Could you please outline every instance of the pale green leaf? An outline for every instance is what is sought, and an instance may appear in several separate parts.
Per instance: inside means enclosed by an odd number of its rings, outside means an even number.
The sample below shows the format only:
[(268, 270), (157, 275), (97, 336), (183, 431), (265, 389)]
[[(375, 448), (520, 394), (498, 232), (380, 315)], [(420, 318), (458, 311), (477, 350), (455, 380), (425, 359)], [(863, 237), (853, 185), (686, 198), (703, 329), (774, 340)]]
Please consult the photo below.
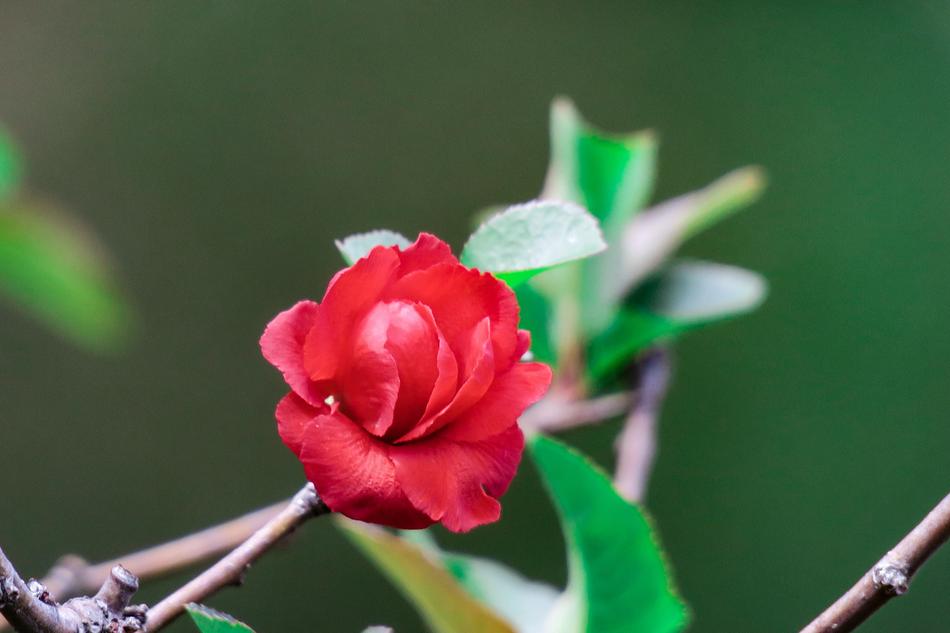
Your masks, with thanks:
[(700, 190), (667, 201), (644, 211), (634, 217), (624, 229), (620, 249), (620, 265), (613, 276), (614, 284), (611, 294), (617, 299), (636, 286), (647, 276), (658, 268), (687, 239), (756, 201), (764, 191), (766, 182), (763, 171), (757, 167), (746, 167), (729, 173)]
[(652, 192), (656, 166), (657, 140), (651, 131), (622, 135), (608, 135), (583, 120), (572, 102), (562, 97), (551, 105), (551, 158), (543, 197), (562, 198), (583, 205), (601, 222), (608, 247), (607, 252), (583, 261), (574, 294), (580, 298), (581, 315), (577, 322), (587, 337), (596, 335), (608, 325), (617, 308), (616, 279), (621, 257), (619, 246), (624, 227), (648, 200)]
[(456, 579), (469, 594), (492, 609), (513, 625), (518, 633), (548, 633), (547, 622), (553, 607), (561, 592), (548, 584), (529, 580), (517, 572), (493, 560), (449, 552), (442, 551), (429, 531), (403, 531), (402, 538), (425, 551), (433, 560), (441, 563)]
[(381, 229), (364, 233), (351, 235), (341, 240), (336, 240), (335, 244), (346, 262), (350, 265), (369, 254), (377, 246), (397, 246), (401, 248), (406, 248), (412, 244), (405, 236), (393, 231)]
[(75, 219), (61, 211), (18, 202), (16, 207), (0, 205), (0, 294), (5, 295), (37, 316), (53, 328), (76, 342), (95, 349), (112, 349), (124, 342), (130, 323), (130, 310), (114, 283), (113, 276), (102, 249), (90, 232)]
[(673, 589), (671, 577), (651, 525), (639, 507), (622, 498), (604, 472), (579, 453), (550, 438), (538, 435), (529, 440), (530, 453), (552, 498), (560, 516), (568, 550), (569, 581), (567, 590), (551, 620), (555, 627), (550, 633), (673, 633), (684, 629), (688, 621), (687, 609)]
[(605, 231), (609, 237), (646, 203), (652, 191), (655, 172), (657, 141), (655, 135), (650, 131), (627, 134), (610, 135), (599, 130), (585, 121), (570, 100), (562, 97), (553, 102), (551, 110), (551, 159), (545, 190), (545, 197), (571, 200), (584, 206), (603, 223)]
[(656, 342), (669, 340), (685, 332), (751, 312), (763, 302), (767, 293), (767, 284), (762, 276), (754, 272), (730, 265), (692, 260), (678, 260), (645, 282), (629, 299), (610, 327), (592, 342), (589, 349), (589, 370), (595, 381), (601, 381), (629, 363), (637, 352)]
[(418, 546), (377, 527), (340, 518), (336, 523), (350, 539), (393, 583), (416, 608), (435, 633), (516, 633), (515, 629), (506, 621), (468, 593), (444, 567), (438, 557), (426, 552)]
[(534, 275), (557, 265), (591, 256), (606, 248), (597, 220), (580, 206), (570, 203), (551, 201), (535, 201), (510, 207), (505, 211), (490, 218), (475, 231), (464, 247), (461, 258), (462, 264), (492, 273), (514, 286)]
[(252, 629), (245, 624), (235, 619), (229, 615), (199, 604), (191, 603), (186, 606), (186, 609), (193, 621), (197, 626), (201, 633), (254, 633)]

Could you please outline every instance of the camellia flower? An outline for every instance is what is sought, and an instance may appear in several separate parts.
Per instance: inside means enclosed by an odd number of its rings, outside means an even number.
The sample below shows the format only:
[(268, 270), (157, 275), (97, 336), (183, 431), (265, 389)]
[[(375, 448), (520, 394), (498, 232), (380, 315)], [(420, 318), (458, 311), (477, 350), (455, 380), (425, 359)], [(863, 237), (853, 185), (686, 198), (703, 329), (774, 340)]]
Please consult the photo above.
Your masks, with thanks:
[(291, 391), (276, 407), (280, 437), (302, 462), (306, 474), (330, 509), (355, 519), (402, 528), (421, 528), (439, 522), (457, 533), (499, 519), (499, 501), (515, 474), (525, 443), (516, 419), (546, 392), (552, 371), (541, 363), (519, 362), (529, 346), (529, 332), (517, 328), (519, 308), (513, 291), (492, 275), (464, 267), (452, 254), (448, 245), (432, 235), (423, 234), (407, 249), (380, 246), (332, 279), (320, 304), (303, 300), (271, 320), (260, 341), (264, 357), (281, 371)]

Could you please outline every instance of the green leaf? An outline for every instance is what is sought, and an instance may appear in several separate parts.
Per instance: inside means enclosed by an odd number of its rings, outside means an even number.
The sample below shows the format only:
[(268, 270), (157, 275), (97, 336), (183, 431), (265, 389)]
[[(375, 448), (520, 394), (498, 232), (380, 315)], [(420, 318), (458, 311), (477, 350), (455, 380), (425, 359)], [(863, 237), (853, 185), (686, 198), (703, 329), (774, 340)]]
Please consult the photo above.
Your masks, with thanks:
[(615, 233), (646, 203), (652, 191), (655, 172), (657, 140), (651, 131), (609, 136), (583, 120), (573, 103), (564, 97), (553, 101), (551, 112), (551, 138), (552, 154), (544, 197), (570, 200), (584, 206), (603, 223), (605, 232), (609, 236)]
[(346, 262), (351, 265), (361, 258), (366, 256), (377, 246), (397, 246), (401, 248), (406, 248), (412, 244), (407, 238), (396, 232), (382, 229), (359, 234), (355, 234), (347, 237), (342, 240), (336, 240), (335, 244)]
[(393, 583), (416, 608), (435, 633), (517, 633), (508, 623), (466, 592), (462, 587), (442, 565), (438, 558), (426, 553), (418, 546), (374, 526), (339, 518), (336, 523), (350, 539)]
[(203, 633), (254, 633), (252, 629), (243, 623), (226, 614), (202, 605), (191, 603), (185, 606), (187, 611), (198, 628)]
[(451, 553), (442, 553), (442, 559), (447, 568), (470, 595), (491, 608), (511, 624), (518, 633), (547, 633), (548, 618), (561, 592), (547, 584), (530, 580), (500, 563), (487, 559)]
[(655, 135), (649, 131), (623, 135), (609, 135), (597, 129), (582, 119), (572, 102), (561, 97), (553, 102), (551, 112), (551, 159), (543, 197), (561, 198), (584, 205), (601, 222), (609, 249), (603, 254), (585, 261), (574, 292), (580, 299), (581, 314), (577, 322), (588, 338), (602, 331), (610, 322), (617, 309), (619, 298), (615, 292), (616, 278), (621, 256), (619, 245), (625, 225), (646, 203), (652, 192), (655, 173), (657, 142)]
[(471, 236), (463, 249), (461, 260), (464, 265), (493, 273), (513, 287), (532, 276), (557, 265), (591, 256), (606, 248), (597, 220), (581, 207), (570, 203), (546, 201), (535, 201), (513, 206), (487, 220)]
[(556, 366), (557, 357), (553, 342), (551, 329), (553, 316), (553, 308), (550, 301), (530, 284), (523, 284), (516, 287), (515, 290), (520, 308), (520, 318), (519, 327), (528, 330), (531, 334), (531, 345), (530, 350), (535, 360)]
[(612, 295), (619, 297), (625, 294), (661, 265), (687, 239), (756, 201), (763, 193), (766, 183), (763, 171), (757, 167), (746, 167), (729, 173), (700, 190), (673, 199), (646, 210), (634, 217), (625, 228), (620, 246), (621, 260), (613, 278), (617, 280)]
[(363, 633), (395, 633), (391, 627), (383, 626), (370, 626), (363, 631)]
[(687, 610), (675, 591), (664, 559), (650, 524), (639, 507), (620, 497), (607, 475), (583, 456), (553, 439), (538, 435), (529, 439), (530, 453), (548, 489), (560, 516), (568, 550), (569, 580), (567, 593), (558, 606), (557, 617), (553, 617), (558, 633), (670, 633), (682, 630), (688, 622)]
[(641, 286), (629, 299), (624, 308), (604, 333), (592, 341), (589, 350), (589, 371), (595, 381), (601, 381), (628, 364), (635, 354), (650, 345), (662, 340), (669, 340), (685, 332), (747, 313), (761, 305), (767, 293), (767, 284), (759, 274), (737, 267), (716, 263), (691, 260), (679, 260), (657, 274)]
[(8, 296), (56, 330), (77, 343), (96, 350), (114, 349), (125, 341), (131, 321), (131, 312), (117, 289), (101, 247), (88, 231), (75, 218), (49, 208), (21, 205), (14, 207), (0, 205), (0, 293)]
[(0, 127), (0, 200), (7, 197), (14, 192), (18, 185), (21, 177), (22, 169), (21, 161), (17, 151), (11, 139), (10, 139)]
[(518, 633), (547, 633), (547, 620), (560, 593), (556, 588), (544, 583), (532, 581), (498, 562), (483, 558), (442, 551), (429, 531), (402, 531), (402, 538), (426, 552), (430, 558), (441, 563), (470, 595), (492, 609), (510, 623)]

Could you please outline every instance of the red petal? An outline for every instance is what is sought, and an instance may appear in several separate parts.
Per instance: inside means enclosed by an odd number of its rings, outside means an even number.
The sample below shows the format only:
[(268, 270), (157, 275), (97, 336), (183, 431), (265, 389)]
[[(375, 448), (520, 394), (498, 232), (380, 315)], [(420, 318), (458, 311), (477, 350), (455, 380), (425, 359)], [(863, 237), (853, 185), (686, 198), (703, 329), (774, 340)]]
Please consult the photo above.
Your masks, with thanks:
[(431, 312), (425, 305), (393, 302), (385, 305), (389, 321), (386, 337), (385, 347), (395, 358), (399, 372), (400, 384), (399, 396), (396, 404), (393, 425), (387, 434), (387, 438), (396, 438), (408, 432), (422, 420), (429, 406), (442, 407), (450, 400), (457, 387), (457, 364), (454, 356), (438, 330)]
[(515, 424), (498, 435), (479, 442), (454, 442), (435, 436), (423, 442), (390, 447), (390, 457), (395, 465), (397, 481), (413, 505), (454, 532), (463, 532), (498, 519), (500, 515), (500, 505), (497, 500), (506, 490), (517, 470), (523, 449), (523, 435)]
[(425, 269), (441, 263), (448, 263), (458, 265), (458, 261), (452, 253), (449, 245), (433, 235), (426, 233), (420, 233), (415, 243), (399, 253), (400, 265), (398, 273), (399, 278), (414, 271)]
[(531, 333), (527, 330), (519, 329), (517, 332), (517, 343), (514, 355), (514, 362), (518, 362), (530, 348), (531, 340)]
[(507, 285), (488, 274), (469, 269), (457, 264), (444, 263), (411, 273), (395, 282), (386, 293), (387, 297), (420, 302), (430, 307), (440, 329), (457, 355), (467, 349), (472, 330), (486, 317), (490, 318), (496, 368), (504, 370), (510, 367), (517, 345), (518, 304), (514, 294)]
[(400, 384), (398, 369), (395, 360), (388, 351), (373, 351), (365, 349), (354, 355), (342, 380), (341, 407), (346, 414), (350, 416), (373, 434), (380, 437), (388, 430), (392, 423)]
[(441, 428), (455, 419), (480, 399), (488, 390), (494, 377), (495, 367), (489, 321), (487, 317), (472, 331), (468, 350), (465, 355), (466, 363), (462, 377), (462, 384), (449, 404), (435, 414), (424, 419), (414, 428), (396, 441), (406, 442), (420, 438)]
[(290, 450), (299, 457), (307, 425), (316, 417), (326, 412), (326, 406), (321, 409), (311, 406), (296, 394), (291, 391), (278, 403), (275, 414), (278, 425), (278, 431), (281, 438)]
[(550, 368), (542, 363), (520, 363), (504, 374), (496, 376), (490, 388), (478, 402), (440, 432), (438, 436), (457, 441), (479, 441), (497, 434), (514, 424), (527, 407), (539, 400), (548, 389), (552, 376)]
[(300, 301), (292, 307), (278, 314), (267, 326), (260, 340), (260, 346), (264, 357), (282, 373), (287, 384), (300, 396), (315, 406), (321, 405), (325, 397), (310, 379), (304, 365), (303, 348), (308, 335), (317, 319), (320, 306), (312, 301)]
[(394, 248), (375, 247), (367, 257), (359, 260), (352, 266), (337, 273), (331, 281), (321, 303), (321, 318), (308, 335), (303, 348), (304, 363), (308, 373), (313, 380), (331, 380), (342, 364), (341, 354), (350, 337), (350, 330), (364, 312), (374, 304), (392, 277), (399, 264), (399, 259)]
[(333, 510), (354, 519), (405, 529), (416, 529), (431, 525), (433, 521), (413, 506), (397, 484), (394, 465), (387, 455), (387, 446), (341, 414), (320, 415), (308, 426), (300, 456), (307, 478), (313, 483), (324, 502)]

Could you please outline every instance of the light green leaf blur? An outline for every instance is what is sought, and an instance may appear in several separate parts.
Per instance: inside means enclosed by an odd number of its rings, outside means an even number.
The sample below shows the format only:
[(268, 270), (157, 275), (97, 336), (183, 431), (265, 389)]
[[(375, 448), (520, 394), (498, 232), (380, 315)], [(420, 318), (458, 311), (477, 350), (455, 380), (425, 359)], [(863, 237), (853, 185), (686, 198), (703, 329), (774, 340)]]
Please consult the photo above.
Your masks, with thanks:
[(687, 609), (674, 590), (671, 577), (651, 525), (638, 506), (620, 497), (607, 475), (584, 456), (552, 439), (538, 435), (529, 440), (530, 453), (558, 511), (567, 543), (569, 580), (568, 587), (550, 620), (555, 625), (549, 633), (671, 633), (683, 630), (688, 621)]
[(22, 171), (22, 164), (17, 151), (12, 141), (1, 127), (0, 129), (0, 200), (9, 197), (16, 189), (19, 183)]
[(606, 253), (582, 262), (582, 274), (576, 277), (579, 283), (572, 292), (579, 297), (580, 317), (578, 324), (586, 336), (596, 335), (609, 324), (617, 308), (618, 299), (612, 282), (619, 269), (621, 255), (619, 245), (624, 228), (630, 220), (645, 205), (653, 191), (658, 143), (651, 130), (623, 135), (608, 135), (586, 122), (571, 101), (559, 97), (551, 106), (551, 156), (544, 192), (544, 198), (566, 199), (585, 206), (601, 222), (608, 248)]
[(201, 633), (254, 633), (252, 629), (243, 623), (226, 614), (217, 611), (205, 606), (192, 603), (185, 607), (192, 620), (197, 626)]
[(547, 633), (550, 629), (548, 619), (561, 592), (554, 587), (545, 583), (530, 580), (499, 562), (484, 558), (442, 551), (429, 531), (406, 531), (401, 534), (403, 539), (423, 549), (432, 561), (439, 563), (450, 572), (469, 594), (493, 610), (511, 624), (518, 633)]
[(689, 238), (758, 200), (765, 188), (766, 180), (763, 171), (757, 167), (745, 167), (725, 175), (700, 190), (677, 197), (645, 210), (634, 217), (625, 228), (617, 247), (620, 253), (620, 265), (611, 277), (615, 284), (610, 293), (617, 298), (622, 297), (658, 268)]
[(337, 518), (337, 524), (350, 539), (393, 583), (406, 598), (412, 603), (435, 633), (518, 633), (511, 625), (467, 592), (439, 561), (438, 557), (426, 552), (423, 548), (382, 529), (342, 518)]
[(602, 381), (624, 365), (637, 352), (656, 342), (670, 340), (685, 332), (751, 312), (761, 305), (767, 294), (767, 283), (759, 274), (736, 266), (693, 260), (678, 260), (645, 282), (629, 299), (608, 329), (600, 336), (593, 340), (589, 348), (589, 371), (595, 381)]
[(76, 343), (95, 350), (111, 350), (125, 342), (131, 322), (130, 309), (114, 283), (113, 276), (102, 249), (89, 231), (74, 218), (59, 210), (20, 202), (15, 205), (0, 203), (0, 294), (12, 300)]
[(401, 234), (389, 230), (381, 229), (364, 233), (351, 235), (341, 240), (335, 240), (335, 244), (348, 265), (352, 265), (358, 260), (367, 255), (377, 246), (397, 246), (401, 248), (406, 248), (411, 245), (410, 240)]
[(591, 256), (604, 250), (606, 246), (597, 220), (583, 208), (575, 204), (553, 201), (536, 201), (513, 206), (488, 219), (474, 232), (465, 245), (461, 258), (462, 264), (492, 273), (515, 287), (534, 275), (558, 265)]

